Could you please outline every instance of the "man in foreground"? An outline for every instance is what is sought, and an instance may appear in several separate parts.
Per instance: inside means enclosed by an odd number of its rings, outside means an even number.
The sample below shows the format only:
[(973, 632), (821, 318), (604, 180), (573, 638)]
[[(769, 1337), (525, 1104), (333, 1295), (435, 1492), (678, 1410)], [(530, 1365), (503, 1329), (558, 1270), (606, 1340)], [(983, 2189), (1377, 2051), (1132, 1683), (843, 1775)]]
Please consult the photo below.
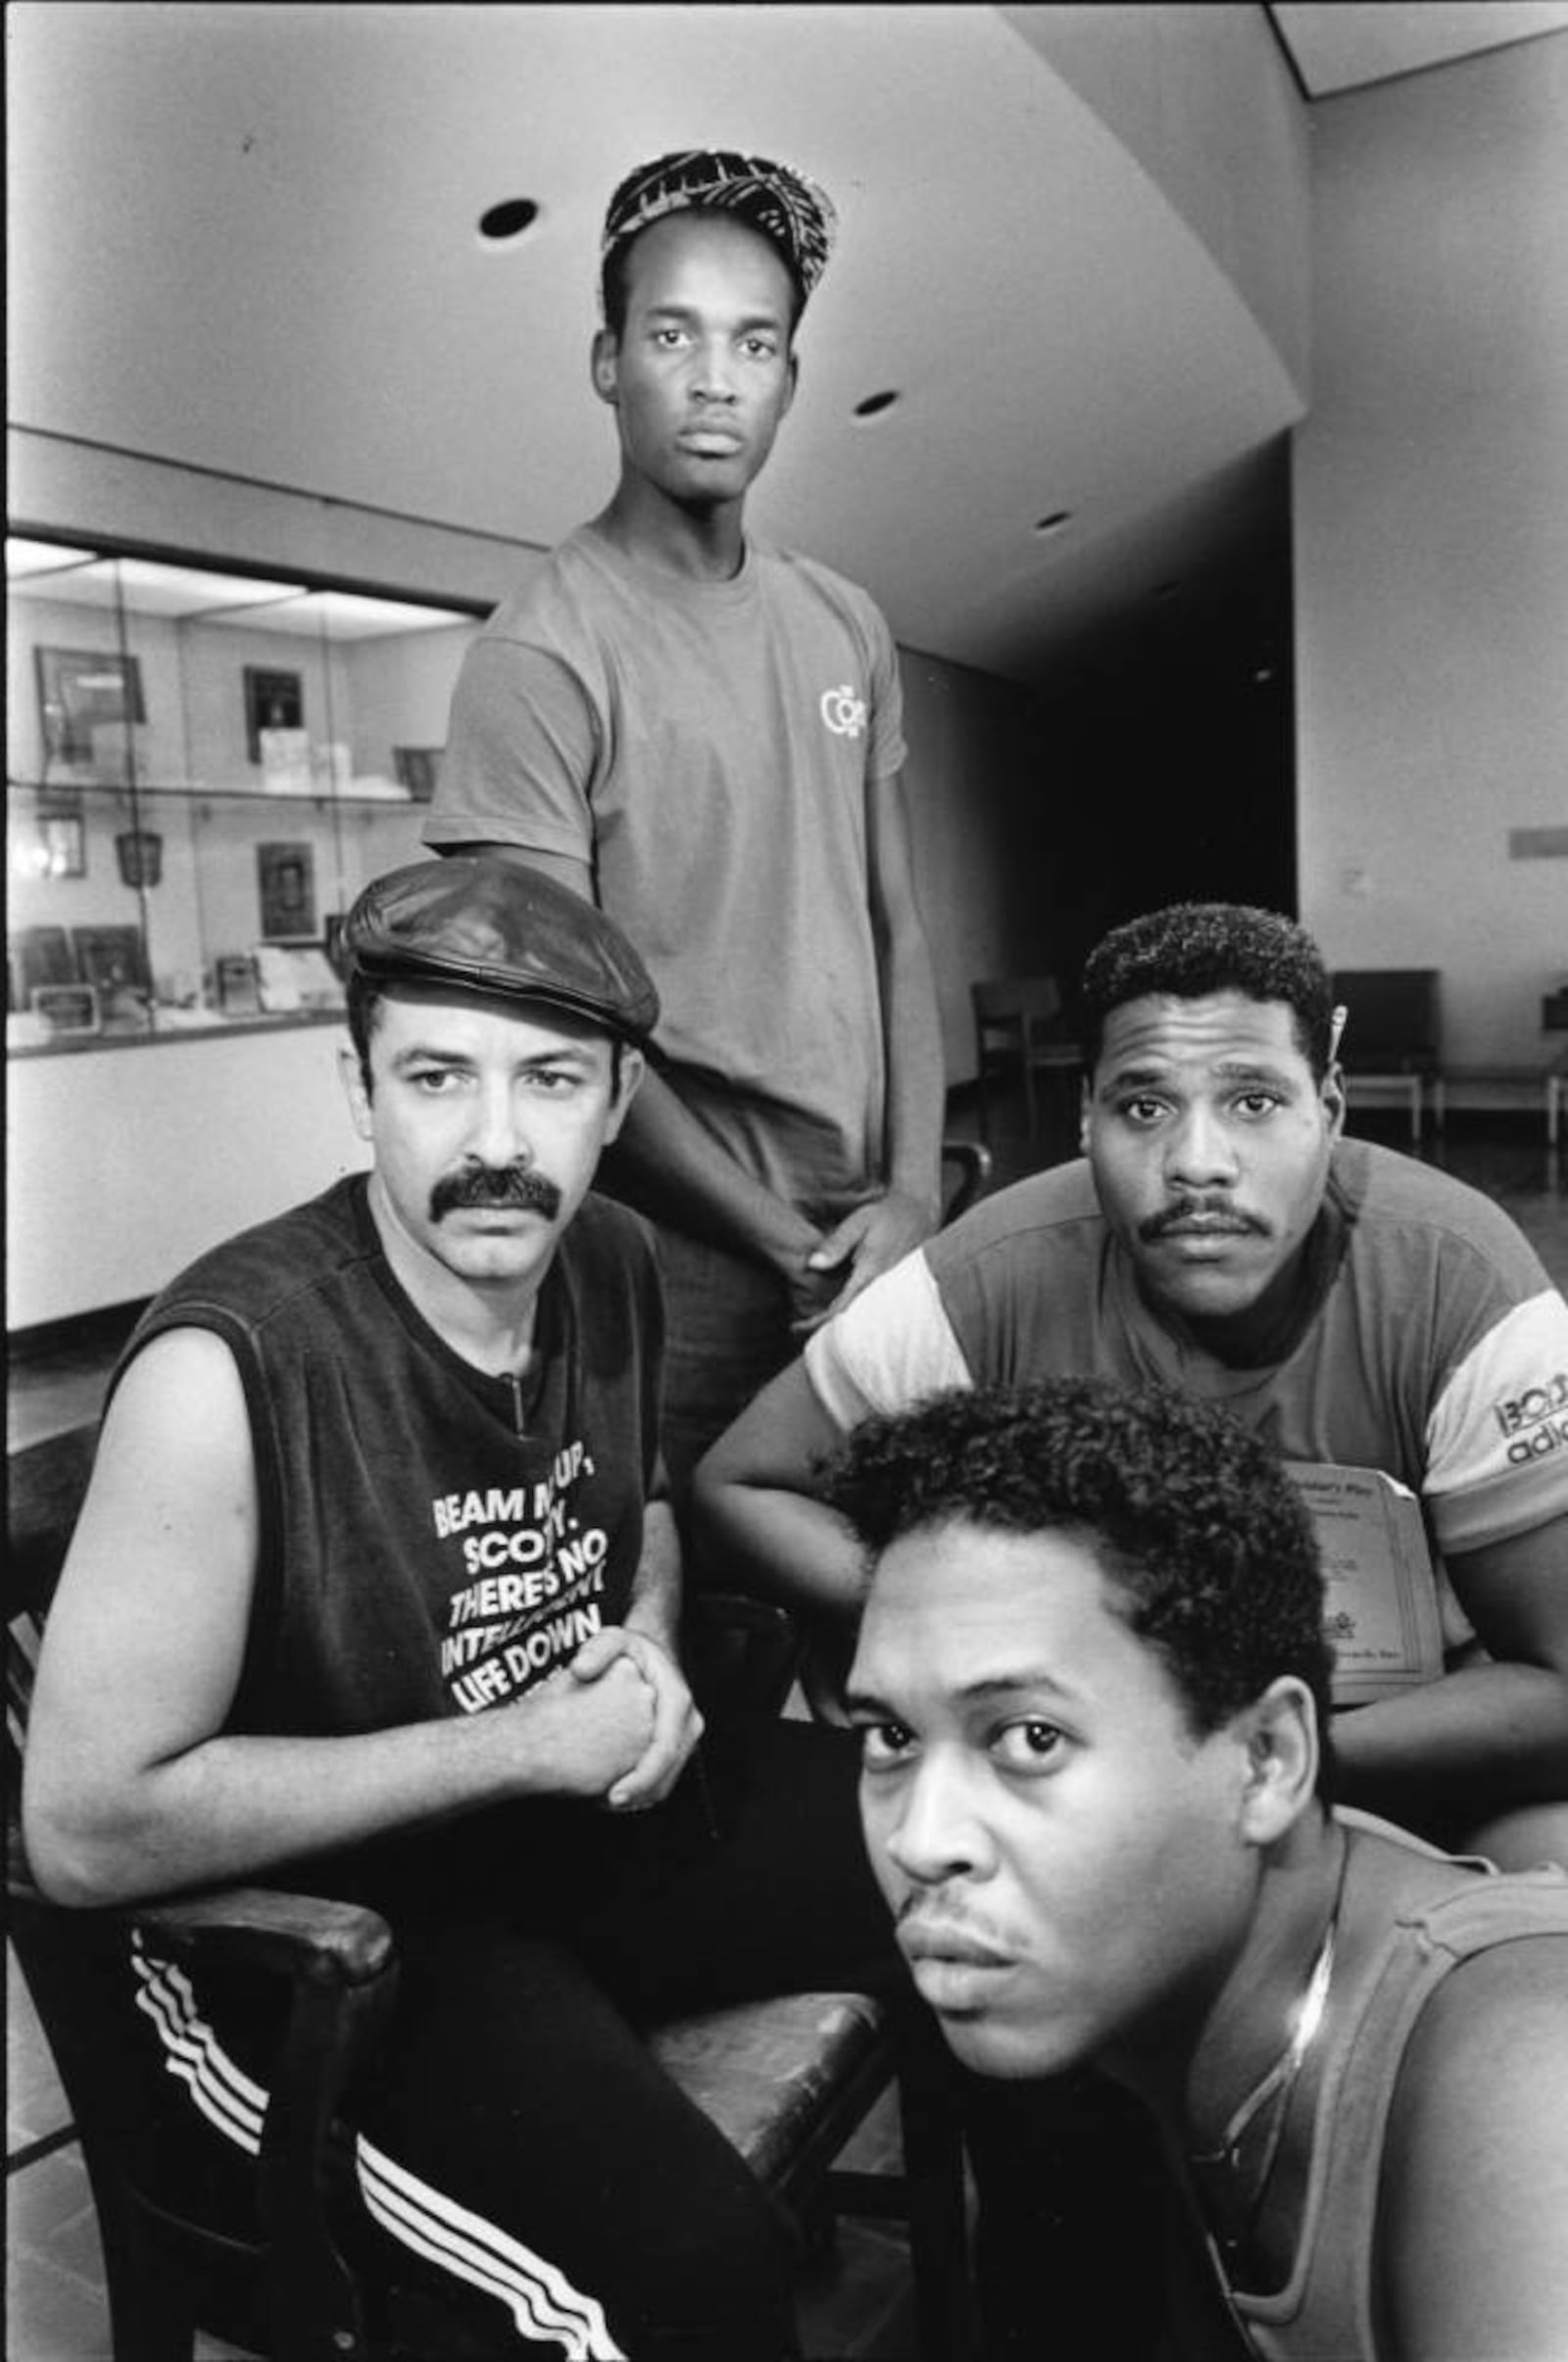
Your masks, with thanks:
[(805, 1326), (896, 1260), (936, 1225), (944, 1081), (935, 994), (910, 867), (902, 775), (906, 755), (897, 653), (885, 619), (865, 592), (828, 567), (748, 533), (745, 505), (795, 398), (799, 321), (827, 263), (837, 220), (827, 196), (803, 174), (759, 156), (694, 149), (662, 157), (626, 175), (607, 208), (591, 382), (617, 430), (619, 480), (604, 512), (569, 535), (480, 633), (461, 672), (426, 840), (442, 852), (485, 847), (538, 866), (597, 902), (638, 943), (661, 992), (660, 1060), (639, 1094), (603, 1184), (656, 1223), (669, 1323), (663, 1440), (678, 1505), (698, 1455), (795, 1353)]
[[(637, 954), (611, 921), (566, 889), (512, 862), (426, 861), (372, 883), (349, 914), (348, 1102), (373, 1167), (205, 1255), (154, 1302), (117, 1371), (90, 1489), (47, 1626), (27, 1747), (24, 1833), (37, 1883), (62, 1904), (106, 1904), (241, 1877), (371, 1901), (392, 1922), (402, 1963), (397, 2008), (356, 2156), (375, 2287), (398, 2350), (448, 2358), (544, 2352), (654, 2362), (780, 2362), (795, 2349), (788, 2246), (769, 2201), (726, 2141), (654, 2065), (638, 2027), (705, 2003), (885, 1978), (892, 1955), (855, 1823), (853, 1744), (842, 1734), (770, 1723), (712, 1756), (679, 1664), (679, 1560), (657, 1447), (660, 1306), (652, 1247), (637, 1216), (589, 1194), (599, 1155), (625, 1119), (659, 1004)], [(203, 1988), (140, 1953), (124, 1960), (125, 2038), (188, 2087), (189, 2166), (244, 2215), (267, 2055), (254, 1994)]]
[(1134, 1383), (1158, 1378), (1231, 1410), (1290, 1460), (1382, 1470), (1419, 1496), (1430, 1536), (1470, 1633), (1436, 1679), (1338, 1715), (1334, 1741), (1344, 1797), (1507, 1868), (1568, 1857), (1568, 1307), (1514, 1224), (1489, 1199), (1407, 1156), (1342, 1135), (1345, 1108), (1328, 974), (1305, 931), (1277, 914), (1227, 905), (1180, 905), (1118, 927), (1092, 955), (1083, 979), (1084, 1159), (1037, 1174), (995, 1196), (907, 1258), (825, 1327), (710, 1454), (698, 1487), (712, 1545), (733, 1572), (825, 1621), (838, 1673), (848, 1661), (864, 1575), (851, 1536), (817, 1495), (817, 1461), (868, 1413), (897, 1411), (938, 1388), (1095, 1372)]
[[(1198, 2241), (1173, 2235), (1167, 2315), (1184, 2358), (1215, 2362), (1237, 2330), (1270, 2362), (1436, 2362), (1437, 2356), (1554, 2362), (1568, 2318), (1568, 1877), (1556, 1870), (1497, 1877), (1351, 1810), (1332, 1810), (1322, 1581), (1308, 1519), (1270, 1449), (1232, 1420), (1166, 1388), (1056, 1379), (1030, 1389), (956, 1391), (857, 1432), (828, 1489), (869, 1552), (870, 1582), (847, 1695), (862, 1739), (861, 1808), (870, 1853), (917, 1987), (963, 2064), (989, 2078), (1041, 2078), (1094, 2063), (1152, 2109), (1213, 2272), (1199, 2273)], [(1039, 2351), (1058, 2325), (1049, 2271), (1038, 2282)]]

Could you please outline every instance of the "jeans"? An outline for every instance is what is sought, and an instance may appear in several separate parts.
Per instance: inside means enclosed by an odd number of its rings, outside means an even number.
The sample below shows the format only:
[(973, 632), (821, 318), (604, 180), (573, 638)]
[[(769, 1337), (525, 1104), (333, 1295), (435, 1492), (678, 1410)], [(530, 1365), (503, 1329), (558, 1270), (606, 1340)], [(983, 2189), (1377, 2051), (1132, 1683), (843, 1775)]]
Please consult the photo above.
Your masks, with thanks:
[(784, 1278), (764, 1264), (661, 1225), (656, 1227), (666, 1316), (662, 1442), (678, 1513), (682, 1512), (696, 1461), (768, 1382), (794, 1358), (803, 1341), (792, 1332), (793, 1308)]

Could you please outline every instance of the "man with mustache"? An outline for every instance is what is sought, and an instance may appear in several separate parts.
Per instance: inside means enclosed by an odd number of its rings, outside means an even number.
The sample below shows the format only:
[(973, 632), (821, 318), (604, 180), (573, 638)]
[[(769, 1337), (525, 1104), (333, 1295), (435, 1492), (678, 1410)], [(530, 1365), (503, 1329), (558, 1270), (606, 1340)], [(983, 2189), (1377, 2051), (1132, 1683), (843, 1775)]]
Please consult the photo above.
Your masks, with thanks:
[(441, 852), (480, 847), (533, 864), (600, 904), (637, 942), (662, 994), (661, 1058), (630, 1110), (602, 1184), (656, 1224), (668, 1318), (663, 1436), (677, 1504), (700, 1453), (795, 1353), (805, 1327), (897, 1260), (936, 1226), (944, 1081), (934, 982), (911, 876), (902, 775), (906, 755), (898, 657), (885, 620), (866, 592), (828, 567), (749, 531), (745, 504), (795, 400), (800, 320), (828, 262), (837, 220), (827, 195), (802, 173), (760, 156), (700, 149), (663, 155), (628, 173), (611, 198), (604, 226), (591, 385), (614, 419), (620, 474), (603, 513), (568, 535), (484, 626), (460, 674), (426, 841)]
[[(836, 1713), (865, 1587), (857, 1540), (820, 1494), (821, 1463), (866, 1415), (894, 1413), (944, 1388), (1094, 1373), (1132, 1383), (1161, 1379), (1231, 1411), (1290, 1460), (1383, 1470), (1417, 1494), (1454, 1599), (1454, 1644), (1441, 1678), (1337, 1714), (1334, 1736), (1341, 1795), (1458, 1851), (1483, 1851), (1504, 1868), (1568, 1858), (1568, 1308), (1514, 1224), (1491, 1200), (1405, 1156), (1343, 1135), (1345, 1106), (1328, 974), (1312, 939), (1288, 918), (1244, 907), (1198, 904), (1158, 910), (1110, 932), (1087, 960), (1079, 1017), (1086, 1063), (1082, 1159), (1033, 1175), (987, 1200), (878, 1281), (819, 1331), (705, 1459), (696, 1486), (705, 1543), (735, 1577), (801, 1609), (816, 1639), (815, 1702)], [(971, 2093), (990, 2355), (1027, 2357), (1039, 2337), (1032, 2279), (1049, 2265), (1062, 2334), (1131, 2357), (1152, 2335), (1137, 2215), (1138, 2136), (1098, 2089), (1069, 2086)]]
[[(956, 2056), (978, 2075), (1019, 2083), (1092, 2063), (1152, 2111), (1188, 2220), (1168, 2226), (1165, 2305), (1170, 2362), (1212, 2362), (1248, 2350), (1276, 2362), (1430, 2362), (1437, 2356), (1553, 2362), (1568, 2319), (1568, 1876), (1558, 1867), (1505, 1876), (1445, 1855), (1370, 1815), (1335, 1806), (1323, 1581), (1308, 1517), (1276, 1457), (1255, 1432), (1172, 1387), (1054, 1378), (1031, 1388), (962, 1390), (857, 1429), (827, 1492), (866, 1547), (871, 1577), (847, 1695), (862, 1738), (861, 1805), (868, 1846), (915, 1981)], [(1033, 2352), (1120, 2355), (1111, 2339), (1063, 2336), (1052, 2269), (1039, 2265)]]
[(1335, 1744), (1345, 1797), (1444, 1841), (1520, 1866), (1568, 1846), (1568, 1309), (1507, 1214), (1477, 1192), (1404, 1155), (1343, 1136), (1345, 1107), (1328, 975), (1312, 939), (1286, 917), (1234, 905), (1178, 905), (1113, 929), (1089, 958), (1083, 978), (1084, 1157), (1001, 1191), (908, 1258), (809, 1341), (803, 1357), (749, 1409), (705, 1463), (699, 1494), (729, 1565), (836, 1623), (840, 1667), (846, 1662), (863, 1579), (852, 1539), (815, 1496), (814, 1465), (864, 1415), (895, 1410), (946, 1384), (1026, 1381), (1058, 1372), (1167, 1380), (1233, 1410), (1290, 1460), (1384, 1470), (1418, 1495), (1447, 1581), (1482, 1647), (1458, 1647), (1443, 1679), (1340, 1715)]
[[(661, 1313), (653, 1247), (641, 1219), (590, 1187), (640, 1081), (658, 995), (628, 939), (569, 889), (513, 862), (462, 858), (414, 863), (368, 886), (345, 922), (350, 1032), (343, 1082), (372, 1167), (200, 1257), (144, 1313), (116, 1373), (90, 1487), (46, 1629), (27, 1746), (24, 1824), (35, 1878), (60, 1903), (91, 1907), (240, 1877), (370, 1901), (391, 1920), (402, 1965), (396, 2009), (355, 2157), (368, 2269), (398, 2352), (442, 2358), (545, 2352), (655, 2362), (782, 2362), (795, 2351), (790, 2242), (770, 2201), (720, 2132), (656, 2067), (639, 2029), (662, 2015), (785, 1990), (864, 1989), (898, 1972), (857, 1830), (848, 1734), (772, 1721), (707, 1741), (680, 1663), (680, 1562), (657, 1442)], [(259, 1995), (134, 1952), (123, 1961), (124, 2041), (172, 2099), (154, 2146), (160, 2176), (193, 2175), (250, 2224), (252, 2149), (267, 2095), (269, 2021)]]

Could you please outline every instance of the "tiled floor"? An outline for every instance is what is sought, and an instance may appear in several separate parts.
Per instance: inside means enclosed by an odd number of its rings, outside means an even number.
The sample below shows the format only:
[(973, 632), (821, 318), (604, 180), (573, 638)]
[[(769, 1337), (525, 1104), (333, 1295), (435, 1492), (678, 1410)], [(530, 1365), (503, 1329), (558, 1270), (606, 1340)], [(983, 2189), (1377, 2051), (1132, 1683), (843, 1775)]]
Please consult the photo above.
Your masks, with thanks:
[[(108, 2362), (109, 2351), (96, 2231), (78, 2152), (74, 2144), (26, 2161), (7, 2178), (7, 2362)], [(896, 2227), (845, 2223), (834, 2257), (814, 2265), (800, 2288), (806, 2353), (815, 2362), (908, 2362), (913, 2346), (906, 2242)], [(1542, 1126), (1515, 1119), (1479, 1123), (1452, 1117), (1439, 1161), (1502, 1204), (1531, 1237), (1557, 1285), (1568, 1287), (1568, 1200), (1556, 1158), (1545, 1148)], [(14, 1969), (7, 1979), (8, 2158), (14, 2159), (66, 2124), (66, 2110), (26, 1993)], [(102, 1357), (62, 1354), (29, 1371), (11, 1401), (11, 1443), (92, 1414), (102, 1385)], [(1024, 1138), (1011, 1106), (1000, 1109), (994, 1135), (997, 1185), (1073, 1153), (1075, 1119), (1064, 1096), (1047, 1109), (1041, 1135)], [(858, 2141), (857, 2161), (874, 2170), (896, 2152), (896, 2130), (884, 2109)], [(1405, 1145), (1396, 1113), (1377, 1109), (1357, 1118), (1354, 1128), (1401, 1147)], [(233, 2350), (204, 2339), (197, 2354), (211, 2361)], [(977, 1128), (972, 1111), (956, 1120), (955, 1132), (973, 1137)]]

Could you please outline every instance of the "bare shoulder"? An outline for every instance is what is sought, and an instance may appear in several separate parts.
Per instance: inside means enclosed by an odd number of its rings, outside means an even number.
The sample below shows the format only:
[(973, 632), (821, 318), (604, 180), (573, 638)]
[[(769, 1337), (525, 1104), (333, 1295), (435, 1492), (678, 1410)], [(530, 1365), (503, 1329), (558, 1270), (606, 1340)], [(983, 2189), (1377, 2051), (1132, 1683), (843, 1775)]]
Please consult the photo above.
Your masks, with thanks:
[(104, 1422), (88, 1501), (88, 1513), (107, 1492), (116, 1495), (116, 1511), (135, 1517), (168, 1481), (210, 1498), (213, 1488), (248, 1475), (251, 1463), (249, 1421), (239, 1370), (226, 1344), (216, 1333), (184, 1326), (154, 1338), (129, 1365), (113, 1396)]
[(1457, 1966), (1426, 2004), (1404, 2054), (1392, 2109), (1380, 2186), (1377, 2259), (1383, 2329), (1390, 2362), (1477, 2362), (1494, 2356), (1512, 2362), (1562, 2362), (1568, 2309), (1568, 1936), (1542, 1933), (1497, 1945)]
[(241, 1400), (238, 1368), (228, 1346), (215, 1331), (192, 1325), (166, 1329), (140, 1350), (125, 1371), (111, 1402), (106, 1427), (133, 1412), (139, 1415), (176, 1408), (183, 1413), (200, 1412), (204, 1404), (220, 1418), (226, 1405)]
[(181, 1327), (152, 1340), (125, 1371), (107, 1411), (90, 1483), (48, 1623), (52, 1641), (74, 1626), (79, 1615), (137, 1614), (154, 1626), (185, 1587), (216, 1600), (225, 1589), (236, 1609), (249, 1599), (257, 1521), (255, 1466), (248, 1413), (239, 1370), (224, 1341), (208, 1331)]

